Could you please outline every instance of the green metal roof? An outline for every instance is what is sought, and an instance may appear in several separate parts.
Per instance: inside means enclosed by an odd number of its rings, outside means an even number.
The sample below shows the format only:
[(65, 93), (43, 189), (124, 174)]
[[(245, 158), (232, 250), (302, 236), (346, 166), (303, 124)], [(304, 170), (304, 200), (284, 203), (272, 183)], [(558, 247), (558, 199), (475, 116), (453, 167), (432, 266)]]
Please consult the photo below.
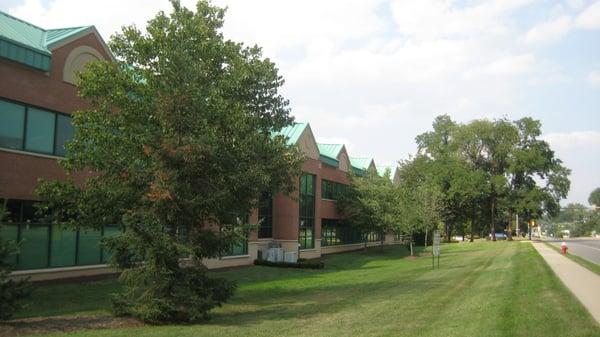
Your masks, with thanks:
[(363, 170), (367, 170), (373, 160), (372, 158), (366, 157), (350, 157), (349, 159), (352, 167)]
[(319, 143), (317, 144), (320, 154), (321, 155), (326, 156), (330, 158), (337, 159), (341, 151), (344, 146), (343, 144), (325, 144)]
[(300, 137), (308, 125), (308, 123), (293, 123), (295, 124), (285, 127), (279, 131), (273, 133), (273, 136), (283, 136), (287, 138), (288, 145), (296, 145)]
[(339, 167), (339, 161), (337, 158), (344, 145), (342, 144), (325, 144), (317, 143), (319, 154), (320, 154), (319, 159), (323, 162), (331, 166)]
[(49, 71), (51, 63), (51, 52), (50, 47), (54, 44), (82, 31), (91, 27), (91, 26), (46, 30), (0, 11), (0, 56), (44, 71)]

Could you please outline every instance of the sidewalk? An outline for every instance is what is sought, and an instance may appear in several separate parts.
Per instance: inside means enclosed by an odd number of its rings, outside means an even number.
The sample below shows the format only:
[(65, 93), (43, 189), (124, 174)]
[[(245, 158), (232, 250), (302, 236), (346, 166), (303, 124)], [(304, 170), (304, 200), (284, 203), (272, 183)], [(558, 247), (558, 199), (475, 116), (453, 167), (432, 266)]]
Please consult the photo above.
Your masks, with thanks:
[(591, 314), (596, 321), (600, 324), (600, 276), (595, 274), (550, 248), (543, 243), (537, 242), (532, 242), (532, 244), (559, 278)]

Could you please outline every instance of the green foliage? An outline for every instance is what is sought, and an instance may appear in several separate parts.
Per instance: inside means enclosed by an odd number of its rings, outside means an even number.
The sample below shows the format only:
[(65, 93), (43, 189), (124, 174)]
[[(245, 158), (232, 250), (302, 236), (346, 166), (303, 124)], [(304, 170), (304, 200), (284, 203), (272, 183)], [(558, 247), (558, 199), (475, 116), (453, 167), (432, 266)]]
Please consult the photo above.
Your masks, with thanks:
[[(106, 224), (119, 224), (124, 231), (104, 242), (112, 251), (111, 263), (122, 270), (121, 280), (127, 287), (114, 301), (116, 314), (136, 316), (148, 322), (192, 321), (205, 317), (210, 309), (223, 303), (233, 293), (234, 285), (228, 281), (208, 278), (201, 259), (220, 257), (244, 237), (248, 226), (241, 220), (256, 206), (261, 193), (289, 192), (294, 189), (292, 178), (298, 174), (302, 159), (297, 148), (289, 146), (283, 136), (272, 137), (273, 132), (293, 123), (287, 101), (277, 92), (283, 81), (272, 62), (263, 58), (260, 49), (225, 40), (220, 32), (223, 22), (224, 10), (199, 0), (194, 13), (173, 0), (172, 14), (159, 13), (148, 23), (145, 34), (132, 25), (113, 37), (110, 46), (118, 62), (98, 62), (89, 65), (79, 84), (80, 95), (90, 102), (90, 109), (74, 113), (75, 137), (67, 146), (68, 154), (62, 165), (70, 172), (87, 171), (91, 173), (84, 186), (72, 180), (65, 182), (43, 182), (38, 189), (39, 195), (46, 201), (42, 208), (57, 224), (96, 228)], [(182, 257), (189, 257), (184, 267), (180, 261)]]
[(498, 218), (504, 218), (508, 224), (507, 233), (511, 240), (513, 218), (515, 213), (526, 219), (539, 219), (545, 214), (555, 215), (560, 208), (559, 201), (567, 196), (570, 185), (569, 178), (570, 170), (564, 167), (546, 142), (538, 138), (541, 134), (541, 122), (530, 118), (524, 118), (513, 122), (505, 119), (493, 120), (474, 120), (467, 124), (457, 124), (446, 115), (437, 117), (433, 124), (433, 131), (427, 132), (417, 137), (422, 169), (426, 179), (438, 187), (442, 195), (443, 211), (443, 221), (446, 227), (446, 236), (449, 240), (452, 230), (470, 231), (472, 236), (477, 233), (483, 233), (486, 223), (493, 236), (499, 223)]
[(363, 175), (351, 175), (351, 184), (340, 197), (337, 202), (337, 207), (347, 223), (351, 226), (359, 228), (362, 233), (374, 232), (389, 232), (399, 230), (400, 207), (400, 199), (396, 189), (393, 185), (389, 177), (389, 169), (384, 177), (379, 176), (375, 170), (369, 170)]
[[(2, 239), (0, 235), (0, 321), (7, 320), (11, 318), (14, 314), (17, 311), (21, 308), (23, 299), (29, 296), (31, 289), (27, 280), (23, 279), (16, 281), (9, 278), (10, 271), (12, 266), (6, 262), (9, 256), (15, 254), (17, 249), (17, 243)], [(6, 214), (5, 204), (0, 204), (0, 230)]]
[(600, 187), (598, 188), (597, 188), (590, 193), (590, 195), (588, 199), (588, 203), (591, 205), (593, 205), (600, 206)]

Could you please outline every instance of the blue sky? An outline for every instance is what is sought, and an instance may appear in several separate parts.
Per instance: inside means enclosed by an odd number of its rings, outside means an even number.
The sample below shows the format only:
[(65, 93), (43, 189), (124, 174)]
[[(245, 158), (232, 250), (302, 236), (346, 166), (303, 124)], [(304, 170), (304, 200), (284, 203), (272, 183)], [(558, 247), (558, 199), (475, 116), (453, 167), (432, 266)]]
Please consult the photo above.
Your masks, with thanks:
[[(582, 0), (549, 1), (535, 0), (458, 1), (450, 0), (331, 0), (327, 1), (237, 0), (214, 0), (215, 4), (228, 7), (224, 32), (227, 37), (263, 47), (265, 55), (275, 61), (287, 82), (281, 91), (290, 100), (293, 113), (299, 121), (309, 121), (319, 142), (345, 142), (351, 155), (373, 156), (379, 165), (389, 165), (415, 152), (414, 136), (429, 130), (434, 116), (445, 113), (464, 123), (477, 118), (517, 118), (529, 116), (542, 120), (544, 135), (558, 155), (573, 171), (571, 192), (566, 202), (586, 202), (588, 194), (600, 184), (600, 1)], [(0, 9), (46, 28), (94, 24), (106, 40), (123, 25), (134, 23), (140, 27), (159, 10), (169, 10), (167, 0), (92, 1), (82, 0), (3, 0)], [(185, 5), (194, 5), (192, 0), (182, 0)]]

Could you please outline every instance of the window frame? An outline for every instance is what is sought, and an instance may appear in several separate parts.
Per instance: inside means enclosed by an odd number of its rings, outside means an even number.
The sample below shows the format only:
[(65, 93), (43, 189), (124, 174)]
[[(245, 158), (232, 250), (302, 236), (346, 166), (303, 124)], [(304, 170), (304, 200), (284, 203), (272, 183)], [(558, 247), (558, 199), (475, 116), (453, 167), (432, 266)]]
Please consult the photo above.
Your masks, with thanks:
[[(72, 115), (44, 107), (32, 104), (22, 102), (1, 96), (0, 97), (0, 101), (3, 101), (24, 107), (23, 130), (21, 145), (19, 148), (13, 148), (5, 147), (0, 145), (0, 150), (15, 151), (56, 157), (61, 158), (65, 157), (56, 151), (58, 117), (60, 115), (70, 118), (72, 122)], [(54, 128), (52, 138), (52, 151), (48, 152), (32, 150), (26, 148), (27, 142), (27, 134), (29, 114), (29, 109), (34, 109), (39, 110), (53, 114), (54, 122)]]
[[(316, 191), (317, 175), (310, 173), (303, 173), (299, 178), (299, 204), (298, 241), (301, 249), (315, 249), (315, 230), (316, 196)], [(312, 186), (309, 187), (307, 180), (306, 182), (307, 177), (310, 177), (312, 181)], [(309, 235), (308, 234), (310, 228), (310, 246), (308, 245), (309, 241)]]

